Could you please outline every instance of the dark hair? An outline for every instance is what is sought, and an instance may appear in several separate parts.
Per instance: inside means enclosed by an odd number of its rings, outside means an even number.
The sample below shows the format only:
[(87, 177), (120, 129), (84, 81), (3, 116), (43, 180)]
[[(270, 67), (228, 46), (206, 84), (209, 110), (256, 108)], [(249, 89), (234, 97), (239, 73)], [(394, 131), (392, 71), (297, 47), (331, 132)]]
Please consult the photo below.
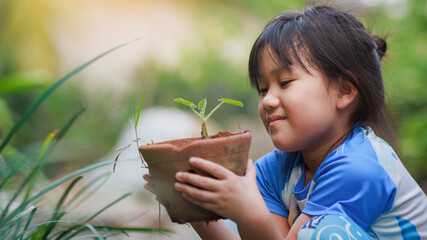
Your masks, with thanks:
[(258, 80), (260, 73), (260, 56), (263, 49), (267, 49), (273, 60), (289, 71), (294, 64), (299, 64), (309, 73), (302, 60), (322, 73), (328, 84), (337, 83), (340, 76), (349, 81), (358, 89), (359, 95), (357, 106), (351, 120), (353, 124), (357, 122), (370, 126), (378, 136), (384, 138), (398, 153), (398, 144), (396, 131), (385, 102), (385, 96), (380, 61), (386, 51), (386, 41), (379, 37), (371, 35), (359, 20), (347, 12), (337, 10), (328, 6), (316, 6), (308, 8), (301, 12), (287, 12), (279, 14), (270, 21), (255, 42), (251, 51), (249, 61), (249, 74), (251, 85), (259, 91)]

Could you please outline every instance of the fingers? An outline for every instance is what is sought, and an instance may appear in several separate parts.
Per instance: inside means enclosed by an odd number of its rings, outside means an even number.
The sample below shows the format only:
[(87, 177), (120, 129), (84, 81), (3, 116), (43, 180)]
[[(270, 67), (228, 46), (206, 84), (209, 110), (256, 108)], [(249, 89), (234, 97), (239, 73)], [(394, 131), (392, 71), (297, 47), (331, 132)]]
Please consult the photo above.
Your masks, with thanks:
[(188, 194), (183, 193), (185, 194), (181, 195), (188, 201), (196, 205), (208, 210), (214, 211), (215, 205), (215, 203), (210, 201), (204, 201), (198, 198), (196, 198)]
[(143, 179), (147, 181), (147, 182), (151, 182), (151, 178), (152, 179), (150, 174), (144, 174), (143, 177)]
[(202, 188), (206, 190), (213, 191), (217, 190), (219, 185), (218, 180), (214, 179), (210, 177), (207, 177), (196, 174), (185, 172), (177, 172), (175, 176), (177, 180), (186, 183), (190, 184), (197, 187)]
[(204, 190), (187, 184), (180, 183), (176, 182), (174, 186), (179, 191), (183, 193), (183, 197), (200, 206), (201, 206), (202, 203), (213, 203), (216, 198), (216, 194), (213, 192)]
[(143, 179), (147, 181), (147, 182), (148, 183), (144, 184), (144, 188), (150, 192), (156, 195), (157, 195), (155, 188), (153, 184), (152, 179), (150, 174), (144, 174), (143, 177)]
[(231, 172), (231, 171), (220, 165), (210, 161), (200, 158), (195, 157), (191, 157), (189, 161), (191, 165), (204, 171), (210, 174), (218, 179), (225, 179), (234, 173)]
[(152, 185), (147, 183), (147, 184), (144, 185), (144, 188), (150, 192), (156, 195), (157, 194), (156, 191)]

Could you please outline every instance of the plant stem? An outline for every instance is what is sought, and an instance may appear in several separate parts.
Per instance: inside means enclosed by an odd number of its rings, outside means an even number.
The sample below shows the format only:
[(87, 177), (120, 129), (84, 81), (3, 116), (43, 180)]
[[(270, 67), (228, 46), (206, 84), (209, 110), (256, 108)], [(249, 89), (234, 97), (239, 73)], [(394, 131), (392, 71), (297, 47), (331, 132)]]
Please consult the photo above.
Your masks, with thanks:
[(210, 139), (207, 129), (206, 124), (206, 122), (203, 122), (202, 125), (202, 139)]
[(220, 103), (210, 112), (206, 118), (203, 119), (206, 121), (220, 106), (225, 102), (222, 102)]
[(141, 158), (142, 167), (144, 168), (148, 168), (148, 167), (144, 161), (142, 154), (139, 150), (139, 142), (138, 142), (139, 140), (137, 131), (137, 127), (135, 125), (134, 132), (135, 130), (136, 142), (137, 150), (139, 154), (140, 160)]

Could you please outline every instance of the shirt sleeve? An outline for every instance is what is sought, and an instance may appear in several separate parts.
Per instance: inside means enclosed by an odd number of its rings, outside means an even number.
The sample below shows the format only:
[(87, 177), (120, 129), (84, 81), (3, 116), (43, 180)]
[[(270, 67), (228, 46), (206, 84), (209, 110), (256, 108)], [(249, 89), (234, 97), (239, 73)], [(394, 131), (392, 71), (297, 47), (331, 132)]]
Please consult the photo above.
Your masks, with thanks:
[(368, 227), (383, 213), (389, 210), (393, 203), (396, 192), (396, 186), (389, 176), (376, 159), (362, 154), (353, 154), (352, 156), (344, 155), (323, 163), (321, 165), (313, 178), (314, 189), (309, 196), (307, 203), (302, 212), (311, 215), (339, 215), (349, 217), (365, 230)]
[(255, 162), (255, 164), (257, 175), (256, 179), (259, 190), (270, 212), (283, 216), (287, 218), (288, 216), (288, 211), (285, 206), (282, 197), (281, 191), (284, 185), (281, 180), (283, 179), (283, 172), (281, 171), (283, 167), (279, 152), (275, 151), (268, 154), (264, 156)]

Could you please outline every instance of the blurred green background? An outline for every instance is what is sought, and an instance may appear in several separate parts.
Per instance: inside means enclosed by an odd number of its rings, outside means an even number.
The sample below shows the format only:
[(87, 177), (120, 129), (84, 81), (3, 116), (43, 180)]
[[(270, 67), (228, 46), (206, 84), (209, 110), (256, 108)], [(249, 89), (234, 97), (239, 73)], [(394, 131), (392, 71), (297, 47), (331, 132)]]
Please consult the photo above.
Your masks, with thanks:
[[(125, 110), (140, 98), (143, 90), (147, 91), (144, 107), (157, 106), (182, 107), (171, 101), (179, 96), (196, 102), (206, 96), (211, 102), (221, 97), (233, 98), (243, 101), (246, 107), (242, 110), (231, 107), (221, 109), (222, 113), (212, 117), (221, 125), (238, 115), (243, 115), (255, 123), (259, 123), (257, 112), (257, 93), (248, 85), (247, 62), (251, 46), (269, 19), (282, 11), (301, 9), (307, 2), (286, 0), (261, 1), (257, 0), (185, 0), (181, 1), (165, 0), (76, 0), (72, 1), (40, 0), (0, 0), (0, 138), (3, 139), (15, 122), (48, 87), (70, 70), (100, 53), (121, 43), (140, 37), (141, 39), (100, 60), (59, 88), (29, 120), (10, 143), (22, 152), (31, 152), (38, 147), (49, 132), (61, 126), (84, 105), (87, 109), (57, 147), (44, 173), (53, 178), (71, 170), (85, 166), (98, 160), (113, 148), (123, 129), (129, 127), (129, 123), (117, 109)], [(388, 93), (388, 101), (394, 112), (400, 136), (402, 149), (402, 159), (409, 171), (418, 182), (426, 182), (427, 176), (427, 90), (425, 86), (427, 73), (427, 5), (425, 0), (365, 0), (370, 12), (362, 11), (361, 20), (379, 36), (389, 35), (387, 55), (383, 61), (385, 82)]]

